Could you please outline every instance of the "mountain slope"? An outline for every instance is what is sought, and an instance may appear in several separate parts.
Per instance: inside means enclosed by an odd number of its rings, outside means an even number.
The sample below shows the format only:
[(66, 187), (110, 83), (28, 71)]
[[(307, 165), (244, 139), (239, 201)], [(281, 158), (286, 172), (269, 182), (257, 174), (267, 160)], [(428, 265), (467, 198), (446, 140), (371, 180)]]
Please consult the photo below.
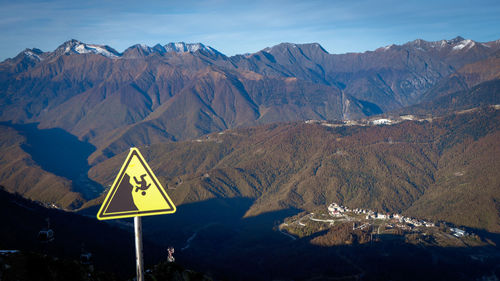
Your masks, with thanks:
[(6, 187), (9, 192), (18, 193), (28, 198), (43, 202), (50, 202), (64, 208), (72, 208), (79, 207), (84, 201), (83, 197), (72, 189), (72, 182), (66, 178), (58, 176), (46, 171), (33, 160), (31, 155), (26, 152), (22, 149), (22, 145), (26, 142), (26, 138), (17, 131), (9, 126), (0, 125), (0, 148), (2, 152), (0, 156), (0, 162), (1, 166), (0, 175), (0, 184)]
[(435, 182), (422, 197), (421, 197), (409, 208), (408, 213), (421, 217), (427, 217), (436, 220), (444, 218), (451, 222), (464, 225), (466, 221), (470, 226), (481, 226), (487, 229), (498, 231), (500, 224), (500, 218), (498, 214), (500, 210), (499, 199), (499, 192), (500, 182), (497, 175), (498, 171), (498, 157), (500, 150), (498, 143), (500, 136), (499, 131), (476, 140), (468, 139), (448, 150), (441, 156)]
[[(429, 100), (433, 103), (416, 105), (415, 113), (424, 114), (431, 112), (443, 114), (453, 111), (497, 103), (497, 83), (489, 80), (496, 77), (500, 41), (480, 43), (460, 38), (431, 42), (416, 40), (400, 46), (392, 45), (371, 52), (330, 55), (318, 44), (298, 44), (284, 43), (249, 55), (228, 57), (203, 44), (176, 43), (152, 46), (135, 45), (120, 54), (108, 46), (88, 44), (75, 40), (68, 41), (52, 52), (45, 52), (35, 49), (27, 49), (14, 58), (0, 63), (0, 120), (16, 124), (37, 123), (39, 129), (59, 128), (88, 144), (92, 151), (84, 156), (91, 165), (95, 165), (126, 150), (130, 147), (193, 139), (212, 132), (277, 122), (298, 122), (306, 120), (328, 120), (357, 119)], [(79, 177), (63, 175), (39, 165), (42, 170), (64, 179), (53, 187), (58, 190), (61, 183), (67, 191), (82, 193), (80, 195), (71, 193), (71, 200), (43, 196), (45, 202), (56, 202), (64, 206), (79, 206), (82, 202), (78, 197), (90, 199), (101, 191), (86, 178), (85, 171), (80, 174), (86, 183), (79, 186)], [(395, 208), (407, 208), (423, 191), (412, 186), (428, 185), (429, 175), (408, 179), (407, 193), (394, 195), (402, 201)], [(244, 193), (233, 188), (217, 193), (244, 194), (251, 196), (262, 193), (265, 202), (273, 202), (268, 208), (275, 209), (283, 194), (255, 190), (257, 185), (252, 182)], [(3, 169), (8, 190), (25, 193), (28, 185), (13, 180), (13, 169)], [(299, 187), (286, 178), (266, 182), (272, 188), (284, 187), (290, 199)], [(29, 161), (16, 162), (24, 150), (20, 140), (16, 145), (19, 153), (15, 157), (7, 154), (6, 168), (14, 162), (29, 168)], [(451, 87), (439, 88), (440, 82), (446, 84), (447, 79), (456, 79), (465, 91), (446, 93)], [(405, 162), (397, 158), (407, 150), (412, 152), (407, 157), (419, 153), (411, 148), (393, 152), (394, 162)], [(249, 175), (242, 175), (238, 170), (225, 170), (226, 178), (240, 176), (249, 180)], [(284, 174), (297, 174), (298, 179), (307, 178), (307, 172), (293, 168)], [(356, 174), (366, 183), (384, 180), (380, 178), (363, 178), (366, 174)], [(378, 186), (374, 194), (385, 193), (391, 184)], [(323, 200), (309, 194), (309, 201)], [(314, 153), (304, 151), (308, 157), (316, 157)], [(51, 184), (43, 184), (47, 190), (52, 189)], [(429, 170), (429, 163), (419, 160)], [(371, 166), (367, 166), (365, 173), (370, 174)], [(279, 163), (285, 163), (290, 159), (281, 159)], [(89, 165), (85, 163), (80, 166), (88, 169)], [(374, 154), (369, 159), (381, 158)], [(330, 170), (339, 168), (326, 165)], [(272, 165), (261, 169), (273, 169)], [(336, 185), (333, 179), (328, 184)], [(385, 176), (392, 176), (390, 170)]]
[(486, 105), (493, 105), (500, 104), (500, 83), (500, 52), (496, 52), (491, 56), (485, 59), (464, 66), (457, 71), (442, 80), (423, 95), (422, 102), (399, 110), (396, 112), (410, 114), (418, 114), (422, 115), (426, 114), (441, 115), (447, 114), (459, 110), (464, 110)]
[(500, 79), (500, 52), (496, 52), (486, 59), (465, 65), (441, 81), (423, 95), (422, 102), (429, 101), (451, 93), (468, 90), (475, 86), (484, 82), (493, 80)]
[[(127, 222), (120, 224), (111, 224), (98, 221), (93, 217), (87, 217), (75, 213), (44, 207), (37, 203), (7, 192), (0, 185), (0, 207), (1, 213), (0, 217), (3, 223), (2, 231), (0, 233), (0, 249), (14, 249), (26, 253), (32, 252), (57, 259), (74, 261), (78, 264), (83, 247), (92, 254), (91, 262), (97, 271), (113, 272), (116, 277), (110, 280), (116, 280), (118, 275), (120, 281), (135, 275), (134, 235), (132, 227), (127, 226)], [(25, 265), (21, 262), (11, 266), (21, 270), (21, 276), (12, 275), (2, 276), (2, 280), (19, 280), (14, 277), (30, 276), (24, 280), (54, 280), (54, 277), (44, 275), (50, 268), (41, 268), (38, 273), (42, 276), (35, 276), (40, 265), (36, 263), (34, 267), (27, 269), (35, 271), (22, 272)], [(146, 263), (157, 262), (164, 257), (158, 248), (157, 244), (146, 238), (144, 242), (144, 250), (148, 253), (145, 257)], [(41, 243), (37, 236), (39, 232), (47, 227), (47, 219), (49, 219), (50, 227), (54, 232), (54, 240), (49, 243)], [(3, 266), (0, 273), (10, 273), (7, 266)], [(71, 272), (67, 272), (66, 281)]]
[(451, 40), (445, 40), (430, 42), (418, 39), (400, 46), (394, 45), (363, 53), (329, 54), (318, 44), (294, 44), (284, 43), (247, 56), (237, 56), (230, 58), (239, 68), (247, 69), (265, 75), (293, 77), (329, 85), (336, 85), (355, 98), (376, 104), (385, 111), (392, 110), (413, 104), (419, 101), (424, 93), (443, 78), (451, 74), (464, 65), (489, 57), (500, 48), (498, 41), (480, 43), (458, 37)]
[(447, 94), (441, 95), (429, 101), (423, 102), (397, 111), (402, 114), (413, 114), (422, 115), (431, 114), (436, 116), (448, 114), (455, 111), (466, 110), (481, 106), (492, 105), (496, 105), (500, 104), (500, 79), (484, 82), (473, 87), (471, 89), (463, 90)]
[[(135, 135), (145, 132), (150, 134), (137, 144), (149, 144), (148, 140), (163, 141), (185, 139), (220, 130), (264, 122), (301, 120), (306, 119), (340, 119), (346, 114), (353, 116), (364, 116), (374, 109), (365, 109), (365, 103), (343, 94), (335, 87), (324, 86), (301, 80), (276, 77), (270, 79), (249, 71), (240, 71), (222, 64), (228, 58), (210, 48), (200, 45), (171, 45), (150, 47), (136, 46), (119, 56), (107, 56), (103, 50), (111, 51), (102, 46), (84, 44), (75, 40), (64, 43), (52, 53), (43, 53), (43, 59), (19, 73), (11, 72), (6, 74), (0, 96), (3, 105), (0, 109), (0, 120), (18, 122), (40, 122), (40, 128), (61, 128), (91, 143), (98, 148), (96, 159), (114, 152), (117, 143), (130, 143), (131, 139), (140, 140)], [(2, 64), (5, 68), (14, 62), (7, 61)], [(344, 108), (343, 102), (351, 105)]]
[[(493, 173), (490, 180), (480, 181), (482, 170), (467, 165), (467, 177), (457, 177), (457, 181), (467, 181), (454, 187), (461, 192), (468, 192), (468, 197), (452, 196), (443, 201), (433, 199), (448, 194), (450, 167), (461, 167), (463, 158), (454, 156), (461, 149), (481, 150), (479, 161), (491, 159), (489, 171), (497, 171), (499, 166), (497, 147), (488, 144), (497, 139), (500, 122), (498, 110), (489, 107), (483, 109), (436, 119), (431, 122), (409, 121), (390, 126), (343, 126), (333, 127), (311, 124), (296, 123), (227, 131), (195, 141), (156, 145), (141, 149), (152, 167), (169, 189), (169, 193), (176, 205), (213, 198), (242, 197), (255, 198), (254, 202), (247, 212), (247, 216), (289, 208), (313, 209), (331, 202), (339, 202), (353, 208), (367, 208), (384, 212), (402, 212), (408, 215), (417, 215), (450, 221), (463, 225), (499, 231), (497, 202), (500, 198), (496, 177)], [(94, 166), (88, 173), (93, 179), (105, 185), (111, 183), (117, 168), (123, 160), (124, 153)], [(443, 207), (446, 212), (423, 212), (421, 206), (427, 205)], [(467, 210), (470, 216), (457, 216), (463, 204), (475, 204), (476, 208)]]
[[(195, 77), (196, 73), (208, 67), (229, 77), (236, 77), (244, 86), (246, 80), (255, 81), (256, 73), (266, 76), (292, 78), (326, 86), (337, 92), (340, 87), (345, 96), (344, 100), (349, 100), (351, 96), (360, 102), (351, 102), (360, 105), (370, 103), (385, 111), (398, 108), (418, 102), (422, 93), (461, 66), (488, 57), (500, 47), (496, 42), (480, 43), (460, 38), (446, 41), (430, 42), (419, 40), (400, 46), (389, 46), (375, 51), (358, 54), (330, 55), (318, 44), (299, 44), (283, 43), (248, 56), (226, 57), (212, 48), (199, 44), (171, 43), (164, 46), (158, 45), (151, 47), (137, 44), (120, 54), (108, 46), (86, 44), (76, 40), (65, 42), (53, 52), (42, 52), (38, 50), (26, 50), (13, 59), (9, 59), (1, 63), (2, 81), (0, 119), (7, 121), (23, 122), (40, 121), (42, 127), (61, 127), (78, 136), (91, 138), (113, 128), (129, 125), (143, 120), (159, 106), (178, 93)], [(229, 96), (233, 93), (226, 88), (206, 88), (210, 92), (216, 91), (218, 95)], [(291, 121), (304, 118), (299, 105), (299, 116), (291, 116), (284, 114), (280, 121)], [(102, 128), (96, 124), (103, 114), (109, 120)], [(215, 106), (228, 108), (227, 99), (220, 99)], [(348, 108), (345, 116), (356, 119), (359, 115)], [(251, 96), (263, 95), (258, 91), (244, 90)], [(303, 88), (306, 94), (314, 89)], [(267, 86), (272, 86), (272, 80), (267, 80)], [(228, 124), (233, 120), (223, 120)], [(296, 101), (289, 101), (286, 105)]]

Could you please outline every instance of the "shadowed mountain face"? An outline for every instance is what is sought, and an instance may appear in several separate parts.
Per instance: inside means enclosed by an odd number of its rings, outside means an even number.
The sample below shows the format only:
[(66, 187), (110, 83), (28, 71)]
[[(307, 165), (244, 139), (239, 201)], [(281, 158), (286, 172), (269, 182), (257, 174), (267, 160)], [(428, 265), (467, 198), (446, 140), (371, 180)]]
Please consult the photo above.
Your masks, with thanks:
[[(489, 275), (494, 270), (500, 258), (497, 247), (447, 248), (415, 246), (395, 237), (380, 243), (357, 244), (328, 247), (313, 245), (314, 236), (294, 240), (272, 228), (281, 222), (284, 217), (296, 214), (298, 210), (290, 209), (265, 213), (254, 217), (242, 218), (247, 208), (252, 204), (251, 200), (240, 198), (216, 199), (182, 205), (176, 214), (169, 216), (144, 217), (145, 236), (162, 245), (176, 245), (175, 255), (177, 260), (190, 264), (199, 271), (213, 273), (214, 277), (223, 280), (386, 280), (473, 280), (479, 276)], [(470, 255), (482, 253), (486, 256), (483, 261), (471, 259)], [(496, 242), (499, 238), (498, 234), (491, 234)]]
[(76, 137), (61, 129), (38, 129), (36, 124), (14, 124), (6, 122), (0, 122), (0, 130), (2, 134), (0, 141), (0, 146), (2, 150), (2, 169), (0, 173), (0, 181), (8, 190), (17, 192), (29, 198), (46, 202), (50, 202), (60, 207), (67, 208), (79, 207), (83, 201), (92, 199), (99, 195), (103, 189), (101, 185), (89, 179), (87, 175), (89, 167), (87, 159), (95, 149), (91, 144), (81, 141)]
[[(154, 274), (157, 280), (201, 280), (201, 274), (191, 271), (177, 273), (171, 269), (164, 270), (164, 263), (158, 263), (166, 260), (166, 249), (170, 246), (175, 247), (176, 263), (169, 263), (170, 267), (184, 266), (213, 276), (202, 280), (326, 280), (332, 279), (350, 280), (361, 277), (370, 280), (408, 280), (408, 274), (413, 272), (411, 280), (474, 280), (494, 274), (500, 258), (497, 248), (492, 246), (461, 248), (428, 247), (406, 243), (396, 238), (372, 243), (327, 247), (313, 245), (315, 236), (293, 240), (272, 228), (286, 217), (299, 212), (292, 209), (270, 212), (255, 217), (241, 218), (253, 202), (247, 198), (209, 200), (180, 206), (177, 213), (167, 216), (143, 217), (145, 267), (148, 271), (147, 278)], [(22, 252), (16, 255), (2, 255), (2, 262), (10, 266), (0, 268), (3, 280), (131, 280), (135, 274), (134, 239), (129, 219), (112, 224), (58, 210), (44, 208), (23, 198), (0, 190), (0, 217), (5, 227), (0, 233), (0, 244), (3, 249), (16, 249)], [(56, 239), (49, 244), (42, 244), (35, 238), (38, 231), (45, 226), (48, 216)], [(91, 270), (85, 265), (77, 263), (84, 243), (84, 249), (92, 254), (91, 262), (96, 270)], [(40, 258), (21, 259), (23, 255), (30, 257), (41, 251)], [(495, 241), (499, 240), (498, 235), (488, 234)], [(482, 257), (476, 260), (470, 256)]]
[[(0, 142), (5, 153), (3, 160), (4, 165), (0, 177), (0, 181), (10, 189), (33, 199), (52, 202), (63, 207), (79, 207), (83, 200), (89, 200), (99, 195), (103, 189), (101, 185), (89, 179), (87, 173), (90, 167), (86, 159), (95, 149), (91, 144), (79, 141), (76, 137), (61, 129), (51, 129), (39, 130), (36, 124), (14, 124), (3, 122), (0, 125), (0, 130), (4, 136)], [(14, 168), (14, 172), (6, 172)], [(39, 188), (46, 189), (41, 192)], [(64, 191), (58, 189), (64, 187)]]
[[(46, 171), (42, 168), (40, 164), (34, 161), (32, 156), (25, 151), (22, 147), (27, 141), (25, 136), (10, 126), (0, 125), (0, 148), (2, 152), (0, 155), (1, 167), (0, 178), (1, 184), (5, 186), (8, 191), (13, 193), (16, 192), (28, 198), (39, 201), (48, 203), (52, 203), (65, 208), (77, 208), (85, 201), (79, 193), (72, 191), (72, 182), (68, 179)], [(51, 161), (49, 159), (44, 161)]]
[(95, 149), (90, 144), (81, 142), (74, 136), (60, 129), (55, 129), (37, 130), (37, 124), (29, 124), (27, 125), (12, 125), (12, 127), (19, 131), (22, 135), (26, 136), (27, 142), (22, 148), (32, 155), (34, 161), (41, 164), (42, 168), (48, 171), (58, 175), (64, 176), (72, 180), (76, 180), (81, 173), (88, 169), (88, 165), (86, 159)]
[(10, 127), (17, 131), (20, 135), (24, 136), (26, 140), (20, 147), (30, 155), (32, 160), (44, 170), (57, 176), (66, 178), (72, 182), (73, 187), (73, 191), (81, 193), (86, 200), (94, 198), (102, 192), (102, 186), (87, 178), (87, 172), (90, 167), (88, 164), (87, 159), (95, 149), (91, 144), (80, 141), (74, 136), (61, 129), (47, 129), (41, 130), (37, 129), (37, 124), (20, 124), (2, 123), (2, 125)]
[[(135, 273), (134, 264), (134, 241), (133, 232), (126, 228), (97, 221), (96, 219), (83, 216), (73, 213), (44, 207), (37, 203), (7, 192), (0, 186), (0, 217), (3, 223), (2, 231), (0, 233), (0, 248), (5, 249), (14, 249), (29, 253), (32, 252), (41, 253), (45, 256), (63, 258), (73, 261), (78, 261), (83, 247), (92, 254), (92, 263), (98, 271), (105, 271), (118, 273), (121, 281)], [(1, 268), (2, 280), (81, 280), (77, 277), (71, 278), (71, 274), (76, 275), (78, 271), (68, 272), (65, 278), (51, 276), (47, 274), (48, 268), (34, 262), (30, 268), (29, 264), (17, 263), (12, 264), (12, 268), (18, 267), (24, 270), (18, 279), (8, 268)], [(157, 245), (145, 239), (144, 247), (148, 254), (145, 258), (147, 263), (152, 259), (156, 262), (160, 259), (161, 255)], [(54, 241), (47, 244), (41, 243), (37, 237), (38, 232), (47, 227), (46, 218), (50, 218), (50, 227), (54, 232)], [(2, 264), (6, 263), (2, 255)], [(117, 280), (115, 279), (103, 279), (107, 280)]]

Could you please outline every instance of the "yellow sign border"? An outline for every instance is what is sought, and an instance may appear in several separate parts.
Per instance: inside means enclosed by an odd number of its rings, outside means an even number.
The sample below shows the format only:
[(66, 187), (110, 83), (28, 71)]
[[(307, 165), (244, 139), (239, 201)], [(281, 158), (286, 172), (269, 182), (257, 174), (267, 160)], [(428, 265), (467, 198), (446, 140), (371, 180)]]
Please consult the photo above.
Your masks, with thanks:
[[(172, 201), (161, 184), (156, 177), (138, 149), (134, 147), (135, 148), (130, 148), (130, 151), (111, 187), (102, 204), (97, 214), (97, 219), (102, 220), (116, 219), (129, 218), (139, 216), (145, 216), (167, 214), (171, 214), (176, 212), (176, 208)], [(153, 184), (156, 185), (162, 195), (167, 203), (171, 208), (167, 209), (156, 210), (140, 211), (137, 210), (121, 212), (116, 212), (109, 214), (105, 212), (109, 206), (114, 196), (128, 166), (133, 156), (137, 156), (142, 165), (153, 181)]]

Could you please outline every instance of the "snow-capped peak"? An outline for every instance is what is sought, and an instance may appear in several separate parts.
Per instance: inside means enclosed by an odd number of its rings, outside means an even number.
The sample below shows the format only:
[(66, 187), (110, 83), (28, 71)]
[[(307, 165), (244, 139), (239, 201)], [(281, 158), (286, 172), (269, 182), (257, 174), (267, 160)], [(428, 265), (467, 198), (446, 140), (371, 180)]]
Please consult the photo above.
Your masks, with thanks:
[(120, 55), (117, 52), (106, 46), (89, 44), (79, 44), (79, 45), (75, 47), (75, 51), (79, 53), (79, 54), (88, 53), (98, 54), (111, 58), (116, 58)]
[(108, 46), (102, 45), (90, 44), (86, 44), (74, 39), (66, 42), (62, 45), (56, 49), (56, 53), (65, 54), (69, 54), (73, 53), (80, 54), (88, 54), (86, 53), (98, 54), (110, 58), (117, 58), (121, 55), (117, 51)]
[(166, 52), (187, 53), (193, 53), (199, 51), (205, 51), (211, 54), (218, 54), (219, 52), (211, 47), (209, 46), (205, 46), (204, 44), (200, 43), (193, 43), (178, 42), (174, 43), (170, 43), (164, 46), (164, 48)]
[(42, 51), (41, 51), (37, 49), (25, 49), (23, 52), (23, 54), (29, 59), (38, 62), (42, 61), (44, 59), (39, 55), (42, 54)]
[(424, 51), (434, 50), (449, 49), (449, 48), (454, 51), (461, 50), (465, 48), (469, 49), (475, 46), (476, 42), (472, 40), (468, 39), (464, 39), (463, 37), (458, 36), (450, 40), (431, 41), (427, 41), (419, 39), (406, 43), (405, 46), (410, 46), (419, 50)]
[(465, 40), (463, 40), (453, 47), (453, 50), (461, 50), (465, 48), (469, 49), (475, 46), (475, 42), (469, 39)]

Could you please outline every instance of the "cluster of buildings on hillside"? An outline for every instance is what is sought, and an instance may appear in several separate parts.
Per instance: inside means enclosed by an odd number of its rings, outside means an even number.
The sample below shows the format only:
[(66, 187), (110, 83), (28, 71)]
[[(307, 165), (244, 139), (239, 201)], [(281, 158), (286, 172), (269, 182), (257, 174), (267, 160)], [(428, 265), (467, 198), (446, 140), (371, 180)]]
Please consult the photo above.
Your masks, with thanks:
[(290, 222), (281, 224), (279, 228), (295, 224), (301, 227), (308, 225), (302, 221), (307, 218), (312, 221), (328, 223), (332, 226), (337, 222), (344, 222), (346, 221), (352, 223), (353, 230), (358, 229), (363, 229), (374, 225), (379, 227), (377, 233), (380, 234), (381, 226), (384, 229), (391, 229), (395, 228), (412, 232), (434, 233), (436, 231), (444, 231), (444, 229), (450, 238), (449, 234), (450, 234), (458, 238), (469, 236), (474, 236), (475, 234), (455, 227), (448, 223), (444, 222), (439, 222), (439, 228), (424, 230), (423, 227), (427, 228), (436, 227), (435, 223), (410, 217), (406, 217), (400, 214), (394, 213), (381, 213), (366, 209), (357, 208), (351, 209), (336, 203), (331, 203), (327, 208), (329, 216), (334, 218), (325, 218), (326, 214), (320, 212), (319, 217), (314, 218), (314, 213), (310, 213)]
[(358, 208), (354, 209), (350, 209), (344, 206), (342, 206), (336, 203), (331, 203), (328, 207), (328, 211), (330, 216), (337, 217), (343, 216), (347, 212), (351, 212), (359, 215), (364, 214), (366, 219), (396, 220), (402, 223), (410, 224), (414, 226), (420, 226), (433, 227), (436, 225), (432, 222), (430, 222), (413, 218), (403, 216), (399, 214), (387, 214), (371, 211), (373, 210), (362, 209)]
[(308, 120), (304, 122), (307, 124), (318, 124), (329, 127), (350, 126), (356, 125), (360, 126), (375, 125), (388, 125), (395, 124), (399, 123), (403, 121), (409, 121), (413, 120), (420, 121), (432, 121), (432, 118), (419, 118), (413, 115), (401, 115), (403, 116), (391, 117), (387, 117), (383, 118), (379, 117), (367, 119), (355, 120), (346, 120), (335, 122), (329, 122), (321, 120)]

